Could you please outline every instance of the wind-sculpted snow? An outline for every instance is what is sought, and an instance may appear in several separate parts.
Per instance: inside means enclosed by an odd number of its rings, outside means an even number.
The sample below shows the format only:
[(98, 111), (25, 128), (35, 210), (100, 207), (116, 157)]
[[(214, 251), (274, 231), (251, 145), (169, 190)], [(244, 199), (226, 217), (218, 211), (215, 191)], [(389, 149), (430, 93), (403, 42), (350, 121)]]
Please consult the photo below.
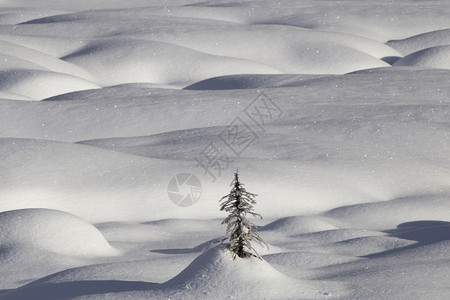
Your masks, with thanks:
[(119, 252), (112, 248), (97, 229), (92, 225), (77, 217), (64, 212), (42, 209), (24, 209), (0, 213), (0, 225), (2, 229), (0, 235), (0, 244), (4, 247), (13, 249), (12, 251), (18, 250), (22, 247), (26, 248), (28, 247), (70, 256), (107, 256), (120, 254)]
[[(38, 294), (46, 297), (61, 294), (59, 287), (66, 285), (67, 295), (73, 297), (92, 294), (94, 298), (103, 292), (108, 299), (123, 299), (123, 297), (130, 297), (134, 299), (165, 299), (169, 298), (196, 299), (201, 295), (210, 298), (222, 299), (240, 297), (259, 299), (289, 299), (300, 298), (319, 299), (332, 293), (336, 296), (334, 286), (331, 290), (325, 290), (317, 283), (296, 280), (281, 273), (264, 261), (256, 259), (251, 259), (234, 261), (230, 254), (221, 249), (211, 249), (202, 254), (193, 261), (179, 274), (167, 282), (160, 284), (137, 282), (128, 282), (128, 289), (125, 281), (79, 281), (48, 284), (33, 284), (4, 295), (1, 299), (14, 299), (14, 297), (21, 297), (21, 299), (30, 299), (34, 295)], [(121, 293), (113, 286), (120, 287), (125, 291)], [(117, 293), (107, 293), (108, 291)]]
[[(278, 1), (104, 0), (92, 1), (0, 0), (0, 299), (314, 299), (449, 299), (450, 125), (450, 3), (446, 1), (345, 1), (323, 0)], [(226, 230), (219, 202), (237, 169), (247, 188), (257, 194), (255, 209), (265, 218), (253, 220), (269, 249), (253, 245), (263, 259), (233, 260), (220, 243)], [(187, 207), (173, 199), (188, 195)]]
[[(399, 52), (370, 36), (366, 39), (357, 29), (354, 33), (343, 29), (340, 20), (334, 29), (318, 26), (294, 27), (290, 16), (270, 16), (270, 12), (259, 7), (255, 10), (260, 12), (260, 18), (250, 15), (246, 17), (241, 14), (249, 7), (236, 5), (213, 7), (203, 5), (168, 8), (151, 6), (137, 9), (130, 4), (129, 15), (120, 14), (121, 9), (86, 11), (76, 11), (48, 16), (15, 23), (13, 35), (6, 26), (0, 32), (4, 51), (53, 71), (74, 75), (101, 85), (113, 85), (140, 82), (171, 85), (182, 87), (207, 78), (235, 74), (297, 73), (310, 74), (341, 74), (363, 69), (387, 66), (387, 58), (402, 56)], [(115, 21), (125, 26), (110, 26), (111, 19)], [(347, 26), (354, 26), (355, 20), (349, 19)], [(73, 63), (64, 65), (60, 59)], [(74, 40), (68, 39), (68, 35), (75, 36)], [(310, 18), (313, 11), (305, 13)], [(32, 94), (31, 99), (40, 98)], [(335, 22), (326, 17), (327, 22)], [(168, 24), (167, 14), (171, 18)], [(207, 12), (211, 17), (204, 17)]]
[[(2, 61), (0, 65), (1, 69), (6, 71), (12, 69), (35, 69), (34, 64), (38, 65), (38, 68), (51, 71), (75, 76), (89, 80), (91, 76), (86, 71), (79, 67), (63, 61), (58, 58), (48, 54), (39, 50), (35, 50), (32, 46), (26, 46), (27, 42), (33, 44), (37, 42), (31, 38), (27, 39), (19, 39), (19, 41), (16, 45), (16, 38), (0, 37), (0, 53), (9, 56), (18, 60), (22, 60), (30, 64), (29, 68), (24, 67), (20, 68), (20, 66), (12, 67), (8, 59), (7, 58)], [(65, 45), (63, 40), (61, 43)], [(20, 40), (24, 41), (21, 44)]]
[(397, 66), (409, 66), (420, 67), (435, 68), (450, 69), (450, 43), (449, 45), (432, 47), (412, 53), (396, 61), (394, 65)]
[[(33, 207), (39, 207), (62, 210), (75, 214), (91, 221), (101, 222), (115, 220), (144, 220), (155, 217), (169, 217), (173, 212), (173, 204), (169, 201), (157, 201), (167, 195), (164, 188), (158, 195), (152, 192), (153, 187), (166, 185), (171, 178), (173, 170), (181, 165), (172, 161), (147, 158), (81, 145), (41, 140), (0, 139), (0, 151), (2, 159), (2, 172), (0, 211)], [(160, 168), (169, 167), (165, 172)]]
[(93, 83), (80, 78), (65, 74), (48, 71), (34, 70), (19, 70), (0, 71), (0, 87), (3, 91), (21, 96), (26, 99), (35, 100), (40, 100), (61, 94), (79, 90), (94, 89), (99, 88), (99, 86)]
[[(271, 66), (285, 73), (322, 74), (340, 74), (361, 69), (388, 66), (378, 58), (400, 55), (397, 51), (381, 43), (355, 36), (335, 33), (329, 33), (280, 27), (276, 26), (259, 25), (246, 28), (212, 29), (208, 31), (191, 31), (184, 34), (169, 34), (159, 39), (171, 42), (200, 51), (216, 55), (236, 57), (261, 63)], [(234, 42), (237, 38), (240, 42), (238, 48)], [(218, 38), (221, 43), (216, 43)]]
[(446, 28), (448, 29), (444, 29), (428, 32), (413, 36), (400, 40), (392, 40), (387, 42), (388, 45), (398, 50), (404, 55), (408, 55), (412, 53), (417, 52), (421, 50), (434, 47), (448, 45), (450, 44), (450, 29)]
[(215, 56), (190, 49), (166, 43), (132, 39), (117, 39), (113, 41), (98, 42), (90, 44), (79, 51), (64, 57), (62, 59), (89, 70), (101, 84), (106, 86), (128, 83), (145, 82), (167, 84), (184, 84), (219, 75), (239, 73), (281, 73), (276, 68), (254, 61), (224, 56)]

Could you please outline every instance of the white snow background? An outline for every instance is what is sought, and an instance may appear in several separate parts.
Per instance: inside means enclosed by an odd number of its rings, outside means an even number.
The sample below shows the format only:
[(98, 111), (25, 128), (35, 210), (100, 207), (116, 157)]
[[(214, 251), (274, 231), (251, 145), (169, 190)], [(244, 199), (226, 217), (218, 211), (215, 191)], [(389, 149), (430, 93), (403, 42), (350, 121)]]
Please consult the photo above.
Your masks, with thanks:
[[(279, 1), (105, 0), (0, 0), (0, 299), (408, 299), (450, 299), (450, 2), (446, 0), (419, 1), (321, 0)], [(208, 244), (225, 234), (218, 200), (230, 190), (229, 185), (237, 168), (248, 191), (258, 194), (255, 210), (265, 218), (255, 221), (269, 249), (257, 248), (263, 259), (231, 259), (230, 254)], [(179, 173), (193, 174), (201, 181), (201, 198), (190, 207), (179, 207), (169, 200), (168, 183)], [(221, 139), (232, 124), (238, 124), (255, 138), (238, 155)], [(221, 160), (209, 167), (214, 179), (197, 163), (214, 146), (221, 150)], [(246, 114), (257, 106), (265, 117)], [(257, 100), (272, 105), (271, 116)]]

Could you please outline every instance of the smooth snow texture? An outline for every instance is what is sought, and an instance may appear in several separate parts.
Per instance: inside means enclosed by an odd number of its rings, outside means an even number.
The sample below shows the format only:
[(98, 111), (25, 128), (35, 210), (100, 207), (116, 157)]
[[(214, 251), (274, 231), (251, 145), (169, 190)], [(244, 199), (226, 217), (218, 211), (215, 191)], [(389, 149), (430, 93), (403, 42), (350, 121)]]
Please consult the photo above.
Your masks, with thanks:
[(220, 57), (165, 43), (131, 39), (118, 40), (93, 43), (78, 51), (62, 58), (64, 60), (83, 67), (91, 72), (102, 85), (113, 85), (127, 83), (145, 82), (167, 84), (177, 84), (188, 83), (219, 75), (225, 75), (239, 73), (281, 73), (276, 68), (249, 60), (227, 57)]
[(117, 255), (119, 252), (110, 246), (99, 231), (91, 224), (77, 217), (67, 213), (59, 211), (43, 209), (21, 209), (0, 213), (0, 226), (2, 229), (0, 233), (0, 244), (4, 247), (14, 249), (24, 247), (34, 248), (59, 254), (71, 256), (83, 256), (88, 257)]
[[(0, 229), (0, 299), (279, 299), (450, 299), (448, 284), (449, 265), (450, 161), (450, 79), (449, 56), (450, 4), (447, 0), (423, 1), (298, 0), (280, 1), (100, 0), (96, 1), (0, 0)], [(253, 220), (270, 249), (256, 248), (264, 260), (234, 260), (215, 243), (226, 233), (218, 200), (230, 190), (229, 184), (236, 169), (249, 192), (257, 193), (255, 211), (265, 218)], [(201, 198), (191, 207), (178, 207), (169, 198), (170, 180), (180, 173), (194, 174), (201, 182)], [(240, 123), (251, 140), (236, 136), (231, 125)], [(214, 163), (205, 170), (197, 159)], [(180, 191), (191, 191), (189, 186), (180, 186)]]
[(255, 258), (245, 259), (238, 259), (233, 260), (230, 253), (219, 248), (207, 251), (194, 260), (191, 264), (178, 275), (162, 286), (176, 290), (168, 295), (170, 297), (188, 299), (195, 299), (200, 292), (206, 297), (219, 298), (237, 298), (241, 297), (246, 298), (284, 299), (305, 298), (311, 297), (316, 298), (326, 293), (319, 290), (317, 285), (310, 283), (298, 281), (288, 277), (273, 268), (266, 262)]
[[(320, 283), (309, 282), (293, 279), (281, 273), (272, 267), (267, 262), (254, 258), (233, 260), (231, 254), (220, 248), (214, 248), (203, 253), (194, 260), (179, 274), (167, 282), (160, 284), (137, 282), (128, 282), (129, 291), (105, 295), (109, 299), (123, 299), (123, 297), (130, 297), (134, 299), (165, 299), (169, 298), (184, 299), (199, 299), (199, 297), (219, 299), (231, 299), (235, 298), (258, 299), (319, 299), (332, 294), (329, 290), (325, 291), (320, 287)], [(73, 297), (83, 295), (83, 290), (93, 294), (104, 289), (114, 290), (118, 287), (127, 288), (126, 282), (112, 281), (98, 282), (94, 288), (95, 281), (79, 282), (66, 282), (67, 294)], [(7, 294), (0, 299), (14, 299), (14, 297), (21, 297), (21, 299), (27, 299), (37, 294), (46, 297), (52, 297), (62, 293), (57, 289), (58, 284), (50, 285), (35, 283)], [(96, 295), (84, 297), (95, 299)], [(58, 285), (64, 286), (64, 282)], [(76, 286), (81, 290), (75, 290)]]
[(412, 53), (398, 60), (394, 64), (394, 66), (409, 66), (422, 67), (435, 68), (450, 69), (450, 45), (446, 45), (444, 46), (438, 46), (421, 50), (417, 52)]
[[(163, 40), (169, 39), (174, 40), (177, 44), (197, 50), (221, 56), (226, 55), (259, 62), (277, 68), (284, 73), (329, 74), (339, 74), (361, 69), (387, 66), (387, 64), (377, 58), (400, 55), (397, 51), (383, 44), (374, 41), (352, 36), (328, 33), (306, 31), (287, 28), (282, 29), (275, 26), (257, 26), (246, 29), (218, 29), (207, 32), (191, 32), (181, 35), (166, 35)], [(237, 45), (233, 43), (236, 39), (241, 42)], [(216, 42), (218, 37), (220, 43)]]
[(99, 86), (93, 83), (80, 78), (65, 74), (47, 71), (33, 70), (22, 70), (18, 70), (0, 71), (0, 88), (7, 92), (16, 94), (35, 100), (40, 100), (61, 94), (80, 90), (93, 89), (99, 88)]
[[(8, 42), (9, 38), (4, 38), (0, 35), (0, 53), (6, 55), (29, 62), (31, 64), (36, 64), (47, 70), (51, 71), (70, 75), (82, 78), (86, 80), (91, 80), (91, 75), (81, 68), (77, 66), (63, 61), (58, 58), (41, 51), (35, 50), (31, 47), (28, 47), (26, 44), (22, 46), (13, 42)], [(2, 71), (3, 69), (8, 70), (8, 66), (5, 68), (2, 67)]]
[(417, 52), (424, 49), (429, 48), (446, 45), (450, 45), (450, 29), (442, 29), (440, 30), (432, 31), (410, 37), (400, 40), (392, 40), (387, 42), (386, 44), (396, 49), (406, 56), (412, 53)]
[[(159, 215), (167, 217), (170, 211), (178, 208), (169, 201), (155, 199), (165, 199), (167, 183), (173, 175), (173, 170), (180, 165), (174, 162), (145, 158), (81, 145), (41, 140), (5, 139), (0, 139), (0, 152), (3, 158), (2, 165), (4, 173), (4, 180), (0, 184), (3, 188), (0, 193), (2, 198), (0, 205), (2, 211), (21, 208), (34, 207), (50, 208), (67, 211), (91, 221), (132, 220), (148, 220), (151, 215), (155, 216)], [(157, 194), (152, 193), (151, 188), (157, 185), (163, 186), (163, 190)], [(166, 174), (159, 169), (163, 166), (170, 166)], [(127, 189), (118, 188), (117, 183), (128, 185)]]

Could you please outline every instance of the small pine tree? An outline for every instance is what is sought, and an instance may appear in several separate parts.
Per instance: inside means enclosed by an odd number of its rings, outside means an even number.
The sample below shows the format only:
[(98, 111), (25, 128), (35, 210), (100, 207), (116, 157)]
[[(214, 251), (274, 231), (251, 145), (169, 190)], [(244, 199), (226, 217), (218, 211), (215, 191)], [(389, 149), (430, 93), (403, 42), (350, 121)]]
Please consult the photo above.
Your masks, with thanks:
[(237, 171), (234, 175), (234, 179), (231, 184), (232, 188), (229, 194), (221, 198), (221, 205), (220, 210), (228, 212), (230, 214), (223, 220), (222, 224), (227, 224), (226, 236), (223, 240), (229, 239), (229, 242), (226, 247), (233, 255), (233, 260), (237, 256), (241, 258), (247, 258), (252, 256), (262, 259), (253, 247), (250, 242), (254, 241), (262, 246), (264, 245), (268, 247), (266, 243), (261, 239), (255, 225), (246, 219), (246, 214), (248, 214), (262, 218), (262, 216), (253, 212), (253, 205), (257, 203), (254, 198), (258, 195), (247, 192), (243, 185), (239, 180)]

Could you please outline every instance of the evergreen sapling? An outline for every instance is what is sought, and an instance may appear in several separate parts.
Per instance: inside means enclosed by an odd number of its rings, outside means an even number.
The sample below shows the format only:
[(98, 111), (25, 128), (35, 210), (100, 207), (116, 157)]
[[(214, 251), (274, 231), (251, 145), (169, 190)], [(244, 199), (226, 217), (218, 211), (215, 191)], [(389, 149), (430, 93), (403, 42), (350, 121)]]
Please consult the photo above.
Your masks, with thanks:
[(226, 236), (222, 241), (227, 239), (230, 241), (225, 248), (233, 254), (233, 260), (237, 256), (241, 258), (255, 257), (262, 259), (250, 243), (254, 241), (262, 246), (266, 246), (268, 248), (267, 244), (261, 239), (255, 225), (246, 219), (246, 215), (249, 214), (255, 217), (260, 217), (262, 220), (262, 216), (254, 212), (253, 211), (253, 205), (256, 204), (255, 197), (258, 195), (247, 192), (243, 185), (239, 180), (237, 171), (234, 175), (234, 179), (231, 184), (232, 188), (229, 194), (222, 197), (220, 201), (221, 202), (220, 210), (228, 212), (230, 214), (223, 220), (222, 224), (227, 224)]

